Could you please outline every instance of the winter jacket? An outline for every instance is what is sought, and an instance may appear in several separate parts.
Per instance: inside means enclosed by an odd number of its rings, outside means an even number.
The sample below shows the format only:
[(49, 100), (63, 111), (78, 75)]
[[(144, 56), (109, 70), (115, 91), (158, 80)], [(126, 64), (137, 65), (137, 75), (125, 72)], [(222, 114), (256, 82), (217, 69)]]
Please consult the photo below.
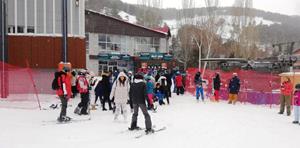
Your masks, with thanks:
[(144, 81), (142, 80), (135, 80), (133, 84), (131, 85), (129, 93), (130, 100), (131, 100), (133, 104), (145, 104), (145, 103), (148, 98), (147, 91), (147, 87)]
[(96, 83), (95, 81), (95, 89), (94, 89), (96, 97), (97, 96), (102, 96), (104, 93), (104, 89), (103, 91), (104, 85), (104, 84), (102, 80), (102, 76), (100, 80), (99, 78)]
[[(117, 78), (113, 84), (110, 96), (111, 101), (113, 97), (115, 98), (114, 101), (115, 103), (120, 104), (126, 104), (129, 99), (129, 87), (130, 89), (129, 79), (125, 73), (124, 72), (120, 72)], [(124, 76), (126, 80), (125, 81), (124, 86), (120, 83), (119, 78), (122, 76)]]
[(300, 92), (298, 89), (296, 92), (295, 90), (294, 97), (294, 105), (296, 106), (300, 106)]
[(197, 73), (194, 78), (194, 82), (196, 86), (202, 87), (202, 83), (204, 82), (201, 77), (201, 74), (199, 73)]
[(146, 84), (147, 90), (147, 94), (153, 94), (154, 92), (154, 83), (150, 81), (149, 80)]
[(160, 93), (164, 93), (164, 89), (161, 87), (157, 88), (157, 86), (154, 90), (155, 95), (156, 94), (160, 92)]
[(104, 97), (105, 96), (110, 96), (112, 86), (110, 82), (110, 78), (108, 76), (104, 75), (102, 77), (101, 83)]
[(81, 93), (87, 93), (89, 90), (89, 84), (86, 77), (82, 75), (80, 75), (77, 79), (78, 83), (77, 84), (77, 88), (80, 94)]
[[(162, 86), (167, 86), (167, 80), (165, 76), (161, 76), (158, 80), (157, 83), (158, 83)], [(162, 82), (163, 78), (164, 80), (164, 85)]]
[(56, 71), (55, 76), (57, 79), (59, 88), (57, 89), (56, 94), (59, 96), (68, 96), (68, 98), (70, 98), (72, 94), (71, 87), (71, 76), (70, 76), (63, 72), (57, 72)]
[(238, 94), (240, 90), (240, 79), (236, 76), (235, 76), (230, 80), (229, 84), (229, 88), (227, 89), (229, 89), (229, 93), (234, 94)]
[(175, 81), (176, 87), (182, 87), (183, 85), (183, 80), (182, 75), (178, 75), (175, 77)]
[(221, 85), (221, 81), (219, 76), (215, 76), (217, 77), (213, 78), (213, 86), (214, 90), (220, 90)]
[(292, 86), (291, 82), (286, 82), (288, 81), (284, 82), (281, 84), (281, 94), (283, 95), (290, 96), (291, 95), (293, 90), (293, 86)]

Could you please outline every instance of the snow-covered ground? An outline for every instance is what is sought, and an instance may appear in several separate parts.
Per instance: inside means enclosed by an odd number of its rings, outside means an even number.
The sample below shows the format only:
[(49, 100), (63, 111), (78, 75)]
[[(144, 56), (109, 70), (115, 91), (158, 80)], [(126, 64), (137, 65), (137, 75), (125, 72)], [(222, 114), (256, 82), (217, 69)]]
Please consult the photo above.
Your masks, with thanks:
[[(121, 117), (119, 122), (114, 122), (112, 112), (104, 112), (100, 110), (92, 111), (90, 121), (77, 122), (66, 124), (55, 124), (55, 120), (59, 113), (59, 110), (27, 110), (0, 108), (0, 115), (1, 119), (0, 124), (0, 148), (57, 148), (106, 147), (115, 148), (119, 147), (142, 148), (140, 147), (151, 148), (169, 147), (176, 148), (251, 148), (257, 147), (282, 148), (282, 147), (295, 148), (299, 148), (300, 125), (292, 125), (293, 117), (282, 116), (277, 114), (278, 108), (271, 109), (267, 106), (261, 106), (238, 104), (234, 106), (226, 104), (226, 102), (216, 103), (210, 101), (197, 103), (193, 97), (188, 95), (178, 97), (174, 95), (171, 101), (171, 105), (166, 105), (158, 108), (158, 113), (151, 113), (151, 117), (154, 125), (157, 127), (167, 126), (167, 130), (137, 139), (133, 137), (144, 131), (134, 132), (127, 132), (126, 130), (130, 123), (128, 117), (128, 122), (124, 122)], [(72, 113), (79, 100), (78, 98), (69, 103), (73, 106), (68, 108), (68, 115), (76, 119), (86, 118), (85, 117), (77, 116)], [(138, 125), (144, 127), (144, 120), (141, 113)], [(48, 96), (48, 98), (55, 98), (55, 96)], [(44, 102), (43, 106), (50, 105)]]

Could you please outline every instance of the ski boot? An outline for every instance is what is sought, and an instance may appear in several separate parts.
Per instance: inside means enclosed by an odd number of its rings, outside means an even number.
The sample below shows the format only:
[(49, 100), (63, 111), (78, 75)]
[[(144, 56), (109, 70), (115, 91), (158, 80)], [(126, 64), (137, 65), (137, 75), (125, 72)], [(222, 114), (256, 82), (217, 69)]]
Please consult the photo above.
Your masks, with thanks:
[(300, 123), (298, 122), (300, 121), (294, 121), (291, 123), (296, 124)]
[(147, 129), (145, 130), (146, 134), (146, 135), (151, 134), (155, 132), (154, 130), (150, 128), (151, 129)]

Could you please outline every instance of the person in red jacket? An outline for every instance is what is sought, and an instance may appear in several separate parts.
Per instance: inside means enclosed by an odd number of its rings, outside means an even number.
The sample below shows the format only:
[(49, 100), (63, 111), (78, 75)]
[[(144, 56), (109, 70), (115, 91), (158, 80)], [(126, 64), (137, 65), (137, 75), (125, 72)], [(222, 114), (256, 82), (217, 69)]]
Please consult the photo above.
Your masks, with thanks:
[(184, 94), (183, 82), (183, 78), (181, 74), (178, 72), (175, 78), (175, 82), (176, 90), (177, 95), (182, 94)]
[(57, 95), (58, 95), (61, 101), (62, 106), (61, 109), (60, 115), (57, 120), (60, 122), (66, 122), (71, 120), (71, 118), (66, 115), (67, 113), (67, 105), (69, 98), (71, 98), (72, 93), (71, 92), (71, 79), (68, 75), (67, 73), (71, 70), (65, 66), (61, 71), (55, 73), (55, 77), (57, 78), (58, 89), (56, 91)]
[(285, 105), (287, 109), (287, 115), (290, 116), (291, 114), (291, 98), (293, 90), (293, 87), (291, 82), (289, 78), (286, 78), (286, 82), (285, 80), (281, 85), (281, 93), (280, 106), (280, 110), (279, 114), (283, 114), (285, 109)]

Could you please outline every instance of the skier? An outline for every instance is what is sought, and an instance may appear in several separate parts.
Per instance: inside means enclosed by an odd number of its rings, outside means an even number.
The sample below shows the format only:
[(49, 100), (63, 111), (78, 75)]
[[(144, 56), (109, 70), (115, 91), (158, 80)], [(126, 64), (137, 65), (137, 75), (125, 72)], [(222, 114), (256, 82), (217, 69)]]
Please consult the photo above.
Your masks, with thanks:
[(141, 109), (144, 115), (146, 127), (146, 134), (151, 133), (155, 132), (154, 131), (152, 128), (152, 125), (151, 118), (147, 110), (145, 103), (147, 99), (147, 87), (144, 81), (143, 80), (143, 76), (139, 74), (138, 74), (136, 75), (135, 76), (135, 80), (131, 87), (130, 88), (129, 95), (133, 102), (134, 110), (134, 112), (132, 116), (132, 121), (129, 130), (133, 130), (140, 129), (137, 125), (137, 121), (139, 108)]
[(183, 81), (182, 74), (181, 76), (180, 72), (177, 72), (177, 74), (175, 78), (176, 91), (177, 95), (182, 94), (183, 95), (184, 94)]
[(294, 124), (298, 124), (299, 122), (300, 112), (299, 114), (300, 110), (300, 84), (297, 84), (295, 87), (296, 90), (294, 94), (294, 112), (295, 120), (293, 122)]
[(201, 94), (201, 98), (203, 102), (204, 101), (204, 97), (203, 86), (202, 84), (206, 82), (204, 81), (203, 81), (201, 77), (201, 73), (199, 72), (197, 72), (194, 78), (194, 82), (196, 86), (196, 97), (197, 101), (199, 101), (199, 97)]
[(128, 120), (127, 119), (127, 107), (126, 105), (129, 99), (129, 89), (130, 87), (129, 80), (125, 73), (121, 71), (117, 77), (117, 78), (113, 84), (112, 89), (110, 96), (111, 99), (115, 98), (114, 99), (114, 101), (116, 105), (116, 110), (114, 120), (116, 121), (118, 118), (119, 114), (122, 114), (124, 118), (124, 121)]
[(80, 94), (81, 100), (81, 101), (75, 109), (74, 113), (78, 114), (79, 115), (88, 115), (89, 113), (88, 109), (90, 100), (89, 95), (89, 89), (90, 89), (88, 81), (86, 77), (86, 73), (85, 71), (81, 71), (77, 74), (79, 74), (79, 76), (77, 80), (78, 81), (77, 86), (77, 88)]
[(291, 96), (293, 89), (292, 91), (293, 87), (292, 84), (289, 78), (287, 76), (286, 79), (281, 85), (281, 93), (280, 106), (280, 110), (279, 114), (283, 114), (285, 109), (285, 105), (287, 109), (287, 115), (290, 116), (291, 112)]
[(61, 71), (57, 72), (55, 72), (55, 79), (57, 83), (58, 88), (57, 88), (56, 92), (59, 97), (61, 101), (62, 107), (61, 106), (61, 111), (59, 117), (57, 118), (58, 122), (66, 122), (71, 120), (71, 118), (66, 115), (67, 113), (67, 109), (69, 97), (70, 99), (72, 94), (71, 91), (71, 80), (70, 75), (69, 77), (67, 73), (71, 70), (67, 67), (64, 67)]
[(219, 94), (221, 83), (220, 77), (219, 73), (216, 73), (214, 78), (213, 79), (213, 90), (214, 98), (216, 102), (219, 102)]
[(236, 104), (236, 103), (238, 99), (238, 94), (240, 90), (240, 79), (238, 77), (237, 73), (233, 73), (233, 76), (229, 83), (229, 88), (228, 86), (229, 94), (229, 102), (227, 103), (232, 104)]

